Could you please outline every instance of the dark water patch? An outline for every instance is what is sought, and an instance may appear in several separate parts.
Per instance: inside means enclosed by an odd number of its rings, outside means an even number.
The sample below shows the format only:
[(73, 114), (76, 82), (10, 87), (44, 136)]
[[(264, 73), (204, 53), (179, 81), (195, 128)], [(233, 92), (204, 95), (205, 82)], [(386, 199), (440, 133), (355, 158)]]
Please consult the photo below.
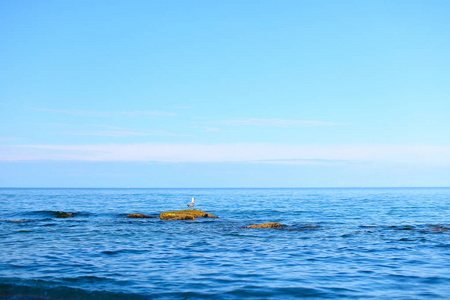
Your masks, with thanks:
[(16, 223), (27, 223), (31, 222), (31, 220), (23, 219), (25, 220), (15, 219), (4, 219), (6, 220), (0, 219), (0, 222)]
[(127, 254), (140, 254), (148, 252), (148, 250), (144, 250), (128, 249), (119, 249), (117, 250), (109, 250), (101, 251), (102, 254), (109, 255)]
[(220, 222), (223, 223), (221, 219), (220, 221), (218, 218), (201, 217), (191, 221), (193, 222), (191, 223), (199, 223), (203, 224), (214, 223)]
[(398, 226), (396, 225), (392, 225), (394, 226), (389, 226), (388, 228), (393, 230), (404, 231), (411, 231), (416, 229), (416, 227), (411, 225), (402, 225)]
[(410, 238), (402, 238), (397, 241), (402, 242), (414, 242), (418, 241), (418, 239)]
[(250, 285), (221, 294), (226, 297), (231, 296), (236, 299), (242, 299), (246, 298), (251, 299), (269, 299), (276, 298), (283, 299), (296, 297), (294, 298), (324, 297), (323, 298), (332, 296), (325, 292), (318, 289), (310, 288), (295, 287), (289, 288), (272, 288), (257, 286), (252, 286)]
[(24, 213), (27, 215), (39, 217), (56, 218), (66, 218), (83, 217), (87, 217), (91, 216), (91, 214), (87, 212), (70, 212), (66, 211), (48, 210), (42, 210), (40, 211), (35, 211)]
[(361, 225), (358, 227), (366, 229), (372, 229), (379, 228), (379, 226), (375, 225)]
[(317, 297), (326, 298), (332, 296), (337, 297), (341, 294), (342, 294), (343, 289), (335, 290), (330, 293), (323, 291), (323, 289), (319, 289), (299, 287), (287, 287), (283, 288), (276, 288), (272, 289), (273, 296), (276, 296), (281, 298), (286, 297), (304, 298), (313, 297)]
[(356, 232), (346, 233), (341, 235), (341, 237), (345, 238), (349, 238), (354, 237), (361, 234), (361, 232), (359, 231), (354, 231)]
[(113, 215), (117, 218), (126, 218), (129, 213), (120, 213), (118, 214)]
[(30, 267), (27, 265), (23, 265), (14, 263), (10, 263), (9, 265), (8, 263), (8, 266), (14, 269), (27, 269)]
[[(234, 237), (241, 238), (256, 238), (260, 237), (259, 235), (249, 234), (243, 233), (234, 232), (230, 233), (225, 233), (224, 236)], [(242, 227), (242, 230), (244, 230), (244, 227)]]
[(438, 225), (429, 225), (429, 227), (427, 229), (432, 232), (450, 232), (450, 226)]
[[(47, 223), (40, 225), (43, 227), (49, 227), (56, 226), (59, 224), (55, 223)], [(53, 219), (47, 219), (44, 221), (53, 221)]]
[(429, 276), (425, 276), (420, 278), (420, 280), (422, 283), (431, 285), (436, 284), (450, 284), (450, 274), (448, 277), (444, 278), (445, 277)]
[(18, 234), (23, 233), (31, 233), (35, 231), (32, 230), (18, 230), (13, 233), (20, 233)]
[(90, 275), (92, 276), (84, 276), (68, 277), (64, 277), (60, 279), (62, 282), (66, 283), (87, 284), (100, 284), (105, 283), (123, 285), (129, 285), (130, 281), (119, 281), (112, 278), (96, 276), (94, 275)]
[(300, 224), (296, 225), (283, 225), (275, 229), (277, 229), (291, 231), (304, 231), (309, 232), (321, 230), (325, 229), (323, 227), (323, 226), (316, 224)]
[(161, 291), (163, 292), (159, 293), (154, 297), (150, 297), (150, 299), (162, 299), (160, 300), (172, 299), (215, 299), (213, 298), (219, 299), (223, 299), (220, 297), (214, 297), (218, 295), (216, 295), (212, 294), (212, 293), (196, 291), (180, 292), (171, 292)]
[(0, 299), (11, 300), (58, 300), (62, 299), (71, 300), (81, 300), (85, 299), (88, 300), (92, 299), (109, 300), (124, 300), (128, 299), (133, 300), (138, 300), (149, 299), (141, 295), (135, 294), (118, 293), (103, 291), (89, 291), (76, 288), (64, 287), (52, 287), (47, 284), (29, 285), (21, 285), (0, 283)]
[[(385, 226), (381, 226), (373, 227), (374, 230), (378, 229), (380, 231), (390, 231), (392, 230), (397, 231), (401, 231), (423, 233), (450, 233), (450, 226), (446, 225), (433, 225), (417, 224), (415, 225), (399, 225)], [(363, 227), (359, 226), (362, 228), (366, 228), (367, 227)]]

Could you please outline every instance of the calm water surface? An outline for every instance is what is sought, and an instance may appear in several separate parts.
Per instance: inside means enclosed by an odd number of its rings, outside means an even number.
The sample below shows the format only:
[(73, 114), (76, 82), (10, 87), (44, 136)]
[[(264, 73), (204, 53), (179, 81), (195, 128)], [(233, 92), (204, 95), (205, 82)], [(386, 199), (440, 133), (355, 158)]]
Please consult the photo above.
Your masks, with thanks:
[[(0, 189), (0, 299), (196, 299), (203, 298), (226, 299), (352, 298), (401, 299), (450, 298), (450, 188), (415, 188), (411, 189)], [(199, 219), (192, 221), (164, 221), (157, 218), (162, 211), (184, 209), (192, 196), (196, 198), (196, 208), (215, 214), (219, 219)], [(264, 222), (278, 222), (284, 225), (279, 229), (244, 229), (248, 225)], [(141, 213), (156, 217), (149, 219), (126, 219), (128, 213)], [(74, 214), (72, 218), (61, 218), (62, 211)]]

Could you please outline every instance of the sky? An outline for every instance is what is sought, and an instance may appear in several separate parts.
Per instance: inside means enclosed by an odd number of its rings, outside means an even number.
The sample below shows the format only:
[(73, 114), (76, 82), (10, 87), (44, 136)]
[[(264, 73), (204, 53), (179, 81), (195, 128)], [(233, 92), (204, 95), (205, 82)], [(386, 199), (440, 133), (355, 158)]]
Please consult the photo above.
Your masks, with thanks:
[(57, 1), (7, 0), (0, 3), (0, 187), (401, 187), (450, 186), (450, 2), (445, 0), (347, 1), (266, 1), (262, 0), (234, 1), (169, 0), (159, 1)]

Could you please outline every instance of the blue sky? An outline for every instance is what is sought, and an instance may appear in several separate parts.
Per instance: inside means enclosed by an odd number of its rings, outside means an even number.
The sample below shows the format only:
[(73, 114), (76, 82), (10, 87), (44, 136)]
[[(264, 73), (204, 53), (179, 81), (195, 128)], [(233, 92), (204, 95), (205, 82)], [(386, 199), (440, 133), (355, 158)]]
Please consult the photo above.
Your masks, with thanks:
[(0, 9), (0, 187), (297, 187), (366, 186), (450, 186), (450, 2), (444, 1), (1, 1)]

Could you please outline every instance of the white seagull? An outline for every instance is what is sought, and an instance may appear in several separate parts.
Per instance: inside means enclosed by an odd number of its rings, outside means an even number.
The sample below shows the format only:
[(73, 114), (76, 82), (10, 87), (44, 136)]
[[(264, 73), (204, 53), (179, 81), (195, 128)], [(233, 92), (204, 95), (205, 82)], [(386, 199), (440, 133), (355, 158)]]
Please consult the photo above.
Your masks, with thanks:
[(187, 205), (188, 207), (193, 208), (195, 204), (194, 202), (195, 198), (192, 198), (191, 202), (188, 204)]

